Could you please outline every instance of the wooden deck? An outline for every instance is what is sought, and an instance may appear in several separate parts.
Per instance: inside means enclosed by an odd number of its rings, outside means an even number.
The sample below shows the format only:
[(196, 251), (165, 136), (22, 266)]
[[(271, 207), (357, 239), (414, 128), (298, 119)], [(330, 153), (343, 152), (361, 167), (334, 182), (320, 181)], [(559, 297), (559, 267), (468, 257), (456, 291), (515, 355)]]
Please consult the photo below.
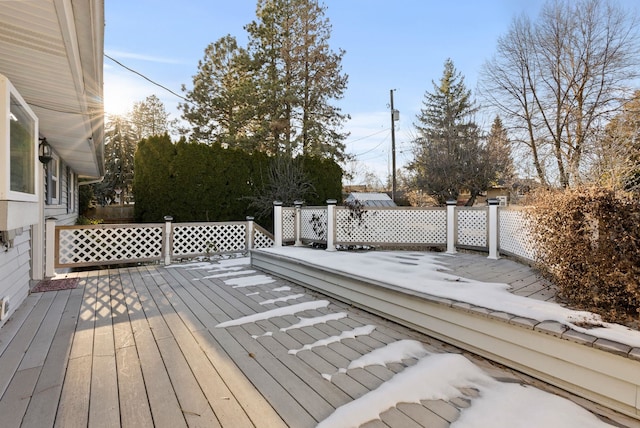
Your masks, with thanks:
[[(276, 277), (273, 283), (234, 288), (223, 281), (260, 274), (246, 265), (229, 268), (152, 265), (68, 274), (81, 278), (77, 289), (32, 294), (0, 331), (0, 425), (4, 427), (198, 427), (313, 427), (340, 406), (374, 389), (415, 361), (350, 370), (328, 382), (320, 374), (333, 373), (364, 353), (400, 339), (412, 338), (423, 342), (431, 353), (462, 351), (381, 318), (332, 300), (328, 307), (304, 312), (305, 317), (341, 312), (349, 314), (344, 318), (284, 332), (278, 330), (296, 323), (299, 318), (289, 315), (226, 328), (215, 328), (218, 323), (292, 304), (284, 301), (266, 305), (259, 303), (293, 293), (305, 294), (296, 303), (327, 298)], [(424, 401), (420, 404), (402, 404), (383, 413), (380, 420), (367, 423), (366, 427), (446, 427), (458, 417), (461, 409), (468, 406), (474, 391), (466, 391), (453, 401)], [(543, 297), (545, 286), (529, 269), (521, 270), (504, 261), (487, 270), (485, 257), (460, 258), (459, 273), (479, 278), (504, 267), (522, 291)], [(365, 325), (376, 325), (373, 333), (292, 355), (289, 350)], [(529, 383), (533, 380), (464, 352), (469, 359), (500, 380)], [(279, 287), (292, 287), (286, 292), (274, 290)]]

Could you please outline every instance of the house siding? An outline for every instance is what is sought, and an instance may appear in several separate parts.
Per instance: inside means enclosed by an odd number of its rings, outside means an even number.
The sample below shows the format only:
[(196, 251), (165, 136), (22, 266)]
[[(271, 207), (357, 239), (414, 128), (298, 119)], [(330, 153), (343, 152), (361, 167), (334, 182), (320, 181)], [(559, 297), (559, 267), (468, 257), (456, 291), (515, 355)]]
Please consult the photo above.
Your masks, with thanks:
[(22, 234), (16, 236), (13, 242), (13, 246), (5, 251), (0, 251), (0, 298), (8, 298), (10, 304), (8, 316), (0, 321), (0, 326), (2, 326), (13, 312), (24, 300), (28, 296), (30, 281), (31, 243), (31, 234), (29, 228), (23, 228)]

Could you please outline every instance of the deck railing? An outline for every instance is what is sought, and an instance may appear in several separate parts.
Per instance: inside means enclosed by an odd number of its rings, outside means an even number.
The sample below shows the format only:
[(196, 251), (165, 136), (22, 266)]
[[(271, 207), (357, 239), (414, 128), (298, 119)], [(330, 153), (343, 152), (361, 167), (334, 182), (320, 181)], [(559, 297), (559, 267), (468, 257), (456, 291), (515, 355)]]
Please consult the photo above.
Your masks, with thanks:
[(246, 221), (229, 222), (173, 223), (169, 216), (164, 223), (142, 224), (110, 224), (67, 226), (56, 226), (55, 219), (47, 219), (46, 234), (47, 249), (46, 264), (46, 276), (55, 276), (55, 268), (68, 268), (155, 261), (164, 260), (165, 264), (170, 264), (173, 259), (198, 256), (242, 252), (252, 248), (273, 247), (273, 236), (254, 222), (250, 216)]
[(158, 261), (170, 264), (173, 259), (238, 252), (284, 244), (304, 245), (313, 243), (326, 245), (328, 250), (335, 250), (337, 246), (409, 247), (444, 247), (448, 253), (455, 253), (458, 248), (474, 249), (488, 252), (490, 258), (497, 258), (502, 253), (533, 261), (535, 255), (525, 217), (519, 209), (499, 208), (495, 200), (486, 207), (459, 207), (452, 203), (445, 207), (427, 208), (405, 207), (382, 207), (354, 209), (344, 206), (336, 206), (335, 201), (329, 201), (328, 206), (307, 207), (297, 203), (294, 207), (284, 207), (276, 202), (274, 212), (274, 237), (248, 217), (247, 221), (194, 223), (173, 223), (169, 217), (165, 223), (141, 224), (112, 224), (72, 226), (56, 226), (53, 219), (47, 221), (46, 276), (53, 276), (56, 268), (67, 268)]
[(458, 249), (471, 249), (489, 252), (489, 258), (496, 258), (502, 253), (533, 261), (535, 257), (526, 218), (520, 209), (498, 207), (498, 200), (490, 200), (487, 207), (459, 207), (453, 202), (444, 207), (367, 207), (355, 208), (344, 206), (336, 206), (334, 201), (329, 201), (328, 205), (307, 207), (298, 204), (293, 207), (284, 207), (276, 203), (274, 213), (275, 246), (286, 244), (305, 245), (311, 243), (327, 244), (327, 250), (335, 250), (337, 246), (416, 247), (444, 247), (448, 253), (454, 253)]

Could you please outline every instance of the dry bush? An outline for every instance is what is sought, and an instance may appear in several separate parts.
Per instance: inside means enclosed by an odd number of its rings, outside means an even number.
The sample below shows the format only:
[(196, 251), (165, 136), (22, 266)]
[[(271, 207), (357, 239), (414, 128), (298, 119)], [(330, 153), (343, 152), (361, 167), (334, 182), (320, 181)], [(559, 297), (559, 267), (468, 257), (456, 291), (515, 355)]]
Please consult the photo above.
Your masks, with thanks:
[(638, 318), (640, 311), (640, 202), (606, 189), (582, 189), (538, 192), (530, 198), (527, 211), (532, 229), (532, 236), (537, 248), (537, 261), (539, 269), (558, 287), (558, 298), (574, 307), (598, 313), (607, 321), (626, 322)]

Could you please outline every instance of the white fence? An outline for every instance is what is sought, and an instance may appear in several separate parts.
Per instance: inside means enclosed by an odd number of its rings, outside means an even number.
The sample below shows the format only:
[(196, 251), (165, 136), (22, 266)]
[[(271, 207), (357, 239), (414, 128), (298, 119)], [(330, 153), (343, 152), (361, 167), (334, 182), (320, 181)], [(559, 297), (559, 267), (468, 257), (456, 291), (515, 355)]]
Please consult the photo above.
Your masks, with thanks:
[(168, 265), (174, 258), (242, 252), (252, 248), (272, 247), (274, 243), (272, 236), (250, 218), (244, 222), (170, 223), (102, 225), (56, 226), (54, 220), (47, 220), (47, 241), (46, 275), (53, 276), (56, 268), (62, 268), (131, 263), (163, 260)]
[(473, 249), (489, 252), (489, 257), (497, 257), (499, 252), (534, 261), (535, 254), (528, 230), (525, 216), (521, 210), (498, 207), (496, 201), (491, 201), (491, 205), (484, 207), (459, 207), (452, 203), (446, 207), (428, 208), (401, 207), (352, 208), (331, 204), (321, 207), (287, 207), (277, 206), (274, 215), (275, 245), (321, 243), (326, 244), (328, 250), (334, 250), (336, 246), (381, 246), (398, 247), (407, 246), (444, 247), (449, 252), (455, 252), (457, 248)]

